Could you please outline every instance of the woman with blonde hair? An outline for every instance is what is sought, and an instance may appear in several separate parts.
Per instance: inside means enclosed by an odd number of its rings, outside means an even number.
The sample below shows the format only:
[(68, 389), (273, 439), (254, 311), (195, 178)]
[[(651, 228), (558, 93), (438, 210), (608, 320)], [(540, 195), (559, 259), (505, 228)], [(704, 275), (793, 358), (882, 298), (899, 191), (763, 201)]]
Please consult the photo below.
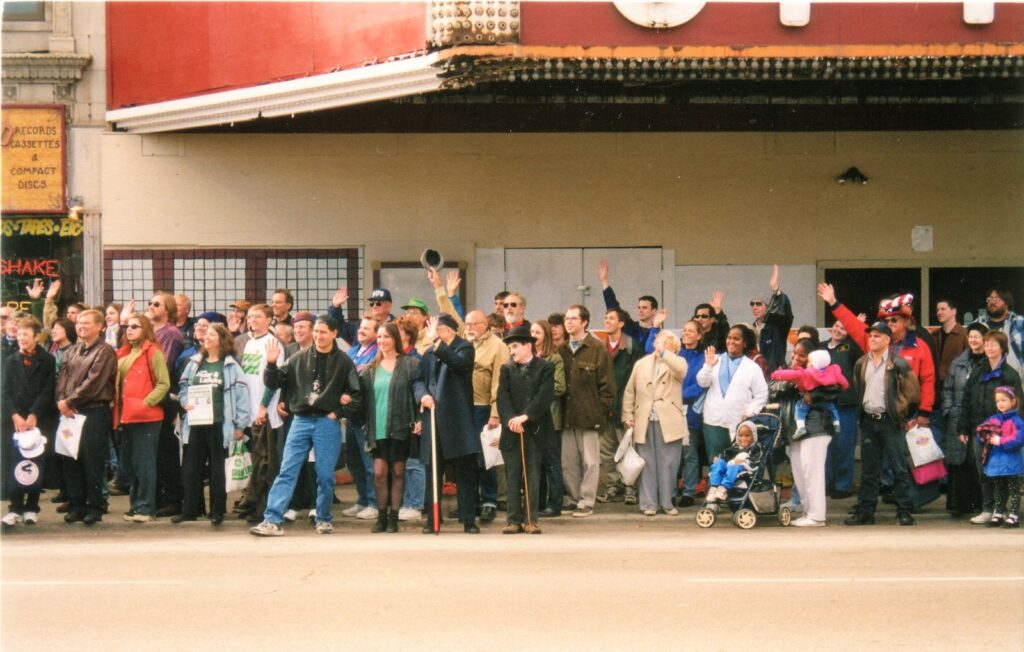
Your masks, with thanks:
[(684, 444), (689, 444), (689, 434), (682, 399), (682, 384), (687, 372), (687, 362), (677, 354), (680, 349), (680, 341), (674, 333), (662, 330), (654, 339), (654, 352), (640, 359), (634, 366), (623, 395), (622, 414), (624, 427), (633, 429), (633, 438), (638, 452), (645, 462), (639, 481), (640, 508), (645, 516), (655, 516), (659, 507), (668, 515), (677, 515), (678, 511), (673, 504), (673, 495)]
[(167, 364), (160, 346), (157, 342), (151, 323), (145, 315), (137, 312), (131, 314), (127, 320), (123, 346), (117, 350), (118, 366), (117, 371), (114, 418), (114, 428), (121, 428), (121, 447), (119, 458), (125, 477), (131, 478), (130, 507), (123, 520), (139, 523), (155, 521), (157, 447), (161, 424), (164, 418), (161, 402), (171, 388)]

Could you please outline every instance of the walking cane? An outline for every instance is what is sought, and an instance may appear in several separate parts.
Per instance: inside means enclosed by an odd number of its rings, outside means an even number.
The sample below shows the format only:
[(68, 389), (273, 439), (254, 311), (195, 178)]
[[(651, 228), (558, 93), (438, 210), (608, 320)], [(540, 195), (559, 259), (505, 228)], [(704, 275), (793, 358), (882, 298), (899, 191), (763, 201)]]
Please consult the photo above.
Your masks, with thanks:
[(522, 468), (524, 487), (524, 498), (526, 514), (526, 518), (528, 525), (533, 525), (530, 509), (529, 489), (528, 485), (525, 449), (525, 428), (524, 432), (520, 434), (520, 441)]
[(440, 533), (440, 517), (439, 494), (438, 484), (440, 477), (437, 466), (437, 441), (436, 428), (435, 407), (430, 407), (431, 435), (431, 462), (432, 484), (433, 516), (433, 526), (435, 535)]

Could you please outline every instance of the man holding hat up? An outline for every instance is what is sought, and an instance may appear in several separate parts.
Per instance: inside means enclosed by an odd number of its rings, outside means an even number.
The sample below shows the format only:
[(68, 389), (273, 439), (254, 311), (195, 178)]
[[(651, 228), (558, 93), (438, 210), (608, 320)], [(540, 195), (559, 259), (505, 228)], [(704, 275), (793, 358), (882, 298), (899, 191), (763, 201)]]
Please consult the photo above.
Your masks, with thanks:
[[(518, 326), (511, 329), (504, 339), (511, 353), (511, 361), (501, 366), (498, 388), (497, 404), (502, 430), (499, 444), (502, 452), (508, 490), (507, 526), (503, 529), (503, 534), (516, 534), (524, 531), (530, 534), (541, 534), (538, 520), (541, 453), (545, 439), (553, 439), (555, 435), (550, 407), (554, 399), (554, 365), (535, 354), (534, 343), (529, 326)], [(523, 511), (524, 503), (526, 507), (525, 529)], [(520, 499), (521, 488), (525, 495)]]

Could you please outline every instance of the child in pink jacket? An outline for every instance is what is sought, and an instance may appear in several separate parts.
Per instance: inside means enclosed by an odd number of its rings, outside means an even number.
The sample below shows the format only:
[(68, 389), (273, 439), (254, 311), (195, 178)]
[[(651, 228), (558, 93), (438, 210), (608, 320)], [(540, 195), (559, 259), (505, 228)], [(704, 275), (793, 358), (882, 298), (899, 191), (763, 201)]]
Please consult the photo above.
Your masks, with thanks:
[(815, 350), (808, 355), (808, 367), (800, 369), (778, 369), (770, 375), (772, 380), (794, 382), (802, 394), (802, 400), (795, 405), (796, 429), (795, 437), (799, 438), (806, 430), (805, 424), (807, 415), (812, 406), (830, 411), (835, 429), (839, 429), (839, 415), (834, 401), (812, 401), (812, 392), (816, 389), (839, 385), (840, 390), (845, 390), (850, 386), (838, 365), (831, 363), (831, 358), (827, 350)]

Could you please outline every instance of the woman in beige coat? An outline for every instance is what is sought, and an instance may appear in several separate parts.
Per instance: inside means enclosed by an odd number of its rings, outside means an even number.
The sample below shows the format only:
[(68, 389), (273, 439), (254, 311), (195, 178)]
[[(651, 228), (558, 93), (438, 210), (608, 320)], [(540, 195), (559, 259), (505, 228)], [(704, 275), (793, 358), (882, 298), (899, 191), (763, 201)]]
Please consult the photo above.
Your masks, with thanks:
[(622, 408), (623, 423), (626, 428), (633, 428), (634, 443), (645, 464), (639, 480), (640, 508), (644, 515), (654, 516), (659, 506), (669, 515), (677, 515), (678, 511), (673, 505), (673, 490), (676, 484), (683, 446), (689, 443), (689, 436), (682, 399), (682, 383), (687, 371), (687, 362), (677, 354), (680, 347), (679, 339), (670, 331), (662, 331), (655, 337), (654, 352), (639, 360), (635, 365), (624, 392)]

